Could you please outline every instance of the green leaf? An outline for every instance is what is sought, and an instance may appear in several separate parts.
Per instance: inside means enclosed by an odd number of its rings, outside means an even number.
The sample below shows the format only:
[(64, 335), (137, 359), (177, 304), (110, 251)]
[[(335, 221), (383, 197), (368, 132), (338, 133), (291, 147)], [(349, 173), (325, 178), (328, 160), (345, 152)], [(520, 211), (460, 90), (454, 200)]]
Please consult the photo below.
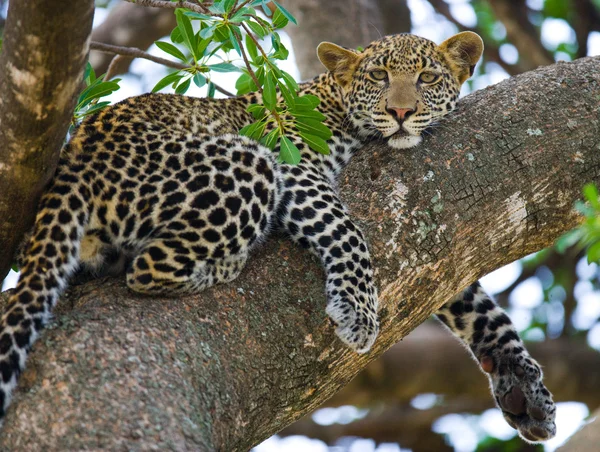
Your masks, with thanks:
[(172, 44), (167, 42), (160, 41), (156, 41), (155, 43), (159, 49), (160, 49), (184, 62), (188, 61), (187, 60), (186, 56), (176, 47)]
[(190, 11), (186, 11), (185, 14), (187, 16), (193, 19), (204, 20), (211, 20), (214, 18), (211, 16), (195, 12)]
[(600, 202), (598, 198), (599, 194), (596, 186), (592, 183), (587, 183), (583, 188), (583, 193), (585, 197), (596, 210), (600, 210)]
[(301, 156), (300, 152), (294, 143), (285, 136), (282, 136), (279, 143), (280, 145), (280, 151), (279, 156), (280, 160), (286, 163), (294, 165), (298, 164), (300, 162)]
[(110, 105), (110, 101), (103, 101), (105, 102), (101, 102), (97, 103), (86, 110), (82, 116), (85, 116), (93, 114), (107, 106)]
[(240, 72), (240, 68), (230, 63), (228, 63), (222, 62), (224, 63), (220, 63), (209, 65), (208, 66), (212, 71), (219, 72)]
[(296, 104), (294, 110), (299, 112), (302, 111), (307, 111), (314, 110), (320, 103), (320, 99), (313, 95), (304, 95), (296, 98), (295, 103)]
[(258, 90), (258, 88), (249, 74), (243, 73), (237, 80), (235, 86), (237, 91), (237, 95), (240, 96)]
[(213, 98), (215, 94), (216, 88), (215, 84), (209, 81), (207, 93), (207, 97), (212, 98)]
[(293, 109), (291, 109), (290, 112), (294, 117), (299, 118), (309, 118), (314, 119), (321, 122), (325, 120), (326, 116), (316, 110), (296, 111)]
[(224, 14), (226, 12), (223, 6), (223, 2), (218, 2), (220, 3), (214, 3), (208, 8), (211, 13), (218, 15)]
[(280, 29), (284, 27), (288, 24), (289, 21), (284, 14), (277, 9), (273, 14), (272, 19), (272, 23), (274, 28), (276, 29)]
[(196, 63), (198, 59), (196, 53), (197, 52), (196, 39), (189, 17), (186, 16), (183, 9), (176, 9), (175, 13), (178, 26), (179, 29), (183, 38), (183, 42), (190, 51)]
[(195, 73), (192, 79), (195, 85), (200, 88), (204, 86), (207, 82), (207, 79), (200, 73)]
[(225, 24), (220, 24), (215, 28), (214, 38), (216, 41), (221, 42), (228, 40), (229, 40), (230, 36), (229, 30), (229, 26)]
[(233, 47), (240, 56), (242, 55), (239, 43), (237, 38), (234, 32), (233, 31), (233, 27), (229, 28), (229, 35), (230, 41)]
[(89, 61), (88, 61), (86, 65), (86, 66), (84, 74), (84, 80), (85, 84), (89, 86), (92, 83), (96, 80), (96, 76), (93, 67)]
[(275, 129), (268, 133), (267, 135), (260, 139), (260, 143), (273, 151), (277, 143), (277, 141), (280, 135), (280, 130), (279, 128), (275, 128)]
[(243, 7), (235, 13), (235, 15), (230, 18), (230, 22), (239, 23), (243, 22), (249, 20), (243, 16), (248, 15), (255, 14), (255, 10), (253, 8)]
[(215, 24), (202, 29), (199, 34), (200, 37), (204, 39), (210, 39), (213, 35), (217, 27), (217, 24)]
[(11, 266), (11, 269), (15, 272), (19, 272), (19, 267), (15, 264)]
[(184, 82), (178, 85), (175, 91), (176, 94), (184, 94), (188, 89), (191, 83), (191, 77), (184, 81)]
[(255, 63), (257, 62), (258, 58), (258, 51), (254, 41), (251, 36), (247, 34), (245, 38), (246, 48), (250, 57), (251, 60)]
[(277, 51), (273, 53), (273, 57), (280, 60), (285, 60), (287, 59), (289, 55), (289, 51), (287, 49), (283, 44), (279, 43)]
[(236, 0), (223, 0), (221, 3), (224, 10), (224, 12), (230, 12), (233, 7), (236, 3)]
[(331, 130), (321, 122), (311, 118), (301, 117), (297, 117), (296, 128), (302, 133), (306, 133), (317, 136), (326, 140), (330, 139), (332, 135)]
[(277, 102), (275, 85), (276, 81), (273, 74), (270, 70), (266, 75), (265, 80), (263, 91), (263, 101), (266, 108), (270, 110), (274, 110), (276, 106)]
[(275, 0), (271, 0), (277, 7), (280, 12), (290, 21), (297, 25), (297, 21), (296, 20), (291, 13), (290, 13), (281, 5), (276, 1)]
[(300, 135), (304, 142), (309, 145), (309, 147), (315, 151), (325, 155), (330, 155), (330, 150), (326, 141), (321, 138), (317, 136), (301, 132), (300, 131)]
[(285, 71), (282, 70), (281, 73), (285, 83), (291, 91), (296, 92), (298, 91), (299, 87), (297, 83), (291, 75)]
[(183, 42), (183, 37), (179, 28), (180, 27), (175, 27), (171, 33), (170, 36), (171, 41), (174, 43), (178, 43), (178, 44)]
[(268, 32), (263, 26), (256, 22), (252, 21), (247, 21), (246, 24), (255, 34), (261, 38), (264, 38), (268, 33)]
[(266, 113), (266, 110), (262, 105), (258, 104), (251, 104), (251, 105), (247, 107), (246, 111), (247, 111), (253, 115), (254, 119), (258, 120), (264, 117)]
[(600, 262), (600, 241), (597, 241), (588, 248), (587, 253), (587, 259), (588, 263), (596, 262), (596, 263)]
[(295, 105), (295, 99), (297, 96), (285, 86), (285, 85), (278, 81), (278, 85), (283, 98), (288, 108), (292, 109)]
[(157, 92), (169, 85), (170, 85), (179, 81), (183, 76), (184, 75), (179, 72), (181, 71), (177, 71), (168, 75), (163, 78), (156, 84), (152, 90), (153, 93)]
[(266, 126), (266, 122), (262, 121), (257, 121), (241, 129), (239, 133), (243, 135), (258, 141), (263, 135)]
[(84, 96), (80, 103), (80, 108), (88, 104), (92, 101), (99, 98), (104, 97), (119, 89), (118, 83), (110, 81), (112, 82), (102, 82), (96, 85), (91, 85), (87, 91), (86, 90)]

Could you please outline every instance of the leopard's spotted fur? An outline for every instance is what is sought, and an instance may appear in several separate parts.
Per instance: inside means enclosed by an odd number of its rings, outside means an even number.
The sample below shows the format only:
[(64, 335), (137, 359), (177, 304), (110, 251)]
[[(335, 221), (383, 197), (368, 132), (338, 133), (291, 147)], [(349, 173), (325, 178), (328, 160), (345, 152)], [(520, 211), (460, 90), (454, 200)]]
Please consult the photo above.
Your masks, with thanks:
[[(439, 45), (412, 35), (387, 36), (358, 53), (325, 42), (319, 48), (319, 55), (329, 72), (301, 86), (301, 94), (314, 94), (322, 100), (318, 108), (333, 133), (328, 156), (311, 152), (296, 134), (291, 137), (302, 153), (302, 161), (297, 167), (279, 163), (273, 153), (252, 140), (237, 135), (238, 129), (254, 121), (245, 108), (259, 99), (255, 94), (227, 100), (202, 99), (155, 94), (128, 99), (84, 121), (62, 153), (56, 173), (40, 203), (37, 218), (23, 258), (21, 278), (2, 318), (0, 338), (0, 412), (3, 416), (30, 347), (50, 317), (50, 313), (68, 279), (79, 266), (101, 273), (109, 256), (120, 255), (127, 264), (126, 279), (129, 288), (141, 293), (186, 293), (234, 279), (242, 269), (251, 250), (275, 228), (287, 232), (291, 239), (319, 256), (326, 271), (327, 312), (335, 323), (338, 336), (358, 353), (368, 351), (378, 335), (377, 292), (373, 284), (371, 261), (363, 234), (348, 215), (337, 194), (335, 180), (344, 165), (366, 140), (385, 139), (395, 149), (416, 145), (424, 129), (453, 109), (461, 84), (468, 78), (482, 51), (481, 39), (472, 33), (462, 33)], [(440, 318), (468, 344), (484, 370), (489, 372), (498, 404), (526, 439), (540, 440), (554, 435), (554, 405), (542, 382), (539, 367), (529, 358), (507, 317), (475, 285), (439, 312)]]

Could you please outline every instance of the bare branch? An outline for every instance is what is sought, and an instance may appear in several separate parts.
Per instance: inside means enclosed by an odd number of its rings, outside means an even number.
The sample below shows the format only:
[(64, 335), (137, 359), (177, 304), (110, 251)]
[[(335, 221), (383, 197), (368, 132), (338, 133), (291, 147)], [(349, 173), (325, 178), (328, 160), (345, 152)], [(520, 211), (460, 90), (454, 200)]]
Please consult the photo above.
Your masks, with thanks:
[(193, 3), (186, 1), (179, 1), (175, 2), (158, 0), (124, 0), (126, 1), (137, 4), (142, 6), (151, 7), (172, 9), (185, 8), (195, 12), (201, 13), (203, 14), (214, 15), (205, 5), (197, 3)]
[[(139, 49), (127, 47), (117, 46), (92, 41), (90, 44), (90, 49), (96, 50), (108, 53), (146, 59), (171, 68), (182, 70), (187, 70), (191, 68), (191, 66), (152, 55)], [(227, 96), (233, 97), (236, 95), (213, 83), (216, 90)]]

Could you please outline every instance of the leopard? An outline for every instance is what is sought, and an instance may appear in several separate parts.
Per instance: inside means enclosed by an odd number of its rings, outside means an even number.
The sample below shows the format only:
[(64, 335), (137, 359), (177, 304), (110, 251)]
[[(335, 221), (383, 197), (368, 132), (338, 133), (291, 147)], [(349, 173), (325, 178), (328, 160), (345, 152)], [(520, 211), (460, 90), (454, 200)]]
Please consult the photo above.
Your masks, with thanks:
[[(293, 166), (278, 159), (279, 145), (272, 150), (238, 132), (255, 120), (247, 108), (262, 101), (260, 92), (222, 99), (156, 93), (133, 97), (105, 108), (83, 120), (62, 150), (55, 173), (40, 200), (34, 226), (23, 246), (20, 277), (0, 320), (0, 418), (4, 416), (31, 347), (51, 318), (52, 310), (74, 275), (84, 272), (96, 275), (124, 273), (127, 286), (136, 293), (175, 296), (196, 293), (214, 285), (232, 281), (240, 274), (254, 249), (277, 230), (319, 258), (325, 274), (326, 311), (340, 340), (357, 353), (369, 352), (378, 335), (378, 297), (369, 250), (365, 236), (338, 195), (336, 181), (345, 165), (368, 142), (379, 141), (397, 152), (420, 144), (423, 134), (454, 109), (463, 83), (471, 77), (483, 51), (483, 40), (473, 32), (461, 32), (439, 44), (408, 33), (383, 37), (359, 51), (327, 42), (321, 43), (316, 51), (327, 72), (299, 85), (299, 95), (313, 94), (321, 100), (317, 108), (333, 133), (328, 141), (329, 155), (311, 151), (294, 129), (286, 132), (301, 154), (301, 162)], [(536, 442), (554, 437), (556, 407), (544, 383), (540, 365), (531, 357), (506, 314), (476, 282), (440, 308), (436, 316), (464, 344), (489, 379), (493, 397), (508, 423), (527, 441)]]

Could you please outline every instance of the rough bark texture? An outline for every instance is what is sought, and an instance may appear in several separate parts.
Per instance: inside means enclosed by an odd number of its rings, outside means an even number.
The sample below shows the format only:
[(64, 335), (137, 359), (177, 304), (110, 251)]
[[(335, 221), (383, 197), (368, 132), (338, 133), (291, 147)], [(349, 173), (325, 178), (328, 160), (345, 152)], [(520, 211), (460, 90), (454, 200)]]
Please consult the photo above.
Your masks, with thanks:
[(600, 58), (587, 58), (530, 72), (471, 95), (460, 102), (459, 110), (419, 147), (406, 152), (394, 151), (381, 144), (372, 144), (355, 157), (340, 181), (341, 193), (355, 219), (362, 225), (372, 250), (380, 296), (381, 333), (371, 353), (359, 356), (346, 349), (336, 338), (324, 312), (323, 275), (315, 259), (284, 240), (273, 239), (253, 257), (245, 271), (233, 284), (219, 286), (196, 296), (176, 300), (142, 298), (128, 292), (121, 279), (93, 282), (76, 288), (62, 300), (55, 325), (37, 343), (13, 405), (6, 418), (0, 448), (14, 450), (147, 449), (246, 450), (322, 404), (370, 362), (422, 322), (457, 291), (493, 269), (551, 244), (560, 234), (576, 225), (578, 218), (571, 207), (585, 181), (600, 182)]
[(33, 213), (31, 206), (35, 205), (43, 187), (53, 173), (62, 143), (65, 138), (78, 93), (88, 50), (87, 43), (91, 30), (94, 7), (93, 1), (89, 0), (75, 2), (64, 0), (50, 2), (43, 0), (11, 1), (4, 31), (4, 38), (0, 61), (0, 214), (3, 223), (0, 229), (0, 282), (8, 273), (16, 246), (23, 234), (32, 225)]

